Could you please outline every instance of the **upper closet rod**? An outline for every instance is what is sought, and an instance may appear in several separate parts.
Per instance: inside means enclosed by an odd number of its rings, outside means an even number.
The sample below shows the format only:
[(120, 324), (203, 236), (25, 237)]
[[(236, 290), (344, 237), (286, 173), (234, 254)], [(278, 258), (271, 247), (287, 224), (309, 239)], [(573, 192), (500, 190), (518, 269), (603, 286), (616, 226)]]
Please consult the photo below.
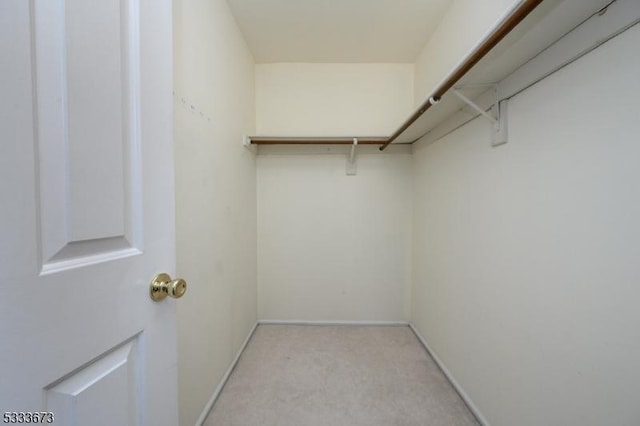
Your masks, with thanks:
[(444, 94), (452, 87), (478, 62), (526, 17), (531, 12), (544, 0), (522, 0), (520, 4), (513, 9), (477, 47), (463, 60), (449, 76), (436, 88), (432, 94), (408, 120), (390, 136), (380, 148), (381, 151), (385, 149), (419, 118), (433, 105), (437, 103)]

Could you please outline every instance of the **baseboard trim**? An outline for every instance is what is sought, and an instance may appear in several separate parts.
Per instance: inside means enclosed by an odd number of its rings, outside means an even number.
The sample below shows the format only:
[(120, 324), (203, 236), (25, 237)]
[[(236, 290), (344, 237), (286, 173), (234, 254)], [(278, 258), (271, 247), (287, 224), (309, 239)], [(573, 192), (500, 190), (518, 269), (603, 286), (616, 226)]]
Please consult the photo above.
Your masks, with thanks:
[(216, 401), (227, 382), (231, 374), (235, 368), (248, 343), (251, 339), (258, 325), (257, 321), (253, 326), (237, 353), (235, 357), (216, 388), (197, 421), (196, 422), (196, 426), (202, 426), (208, 416)]
[(331, 320), (276, 320), (264, 319), (262, 320), (258, 320), (258, 324), (263, 325), (299, 325), (322, 326), (340, 326), (345, 325), (374, 326), (409, 326), (409, 322), (405, 321), (353, 321)]
[(463, 400), (478, 422), (483, 426), (490, 426), (490, 424), (482, 414), (478, 408), (464, 390), (458, 383), (446, 366), (429, 346), (425, 339), (412, 323), (408, 323), (410, 328), (432, 358), (445, 375), (456, 391)]

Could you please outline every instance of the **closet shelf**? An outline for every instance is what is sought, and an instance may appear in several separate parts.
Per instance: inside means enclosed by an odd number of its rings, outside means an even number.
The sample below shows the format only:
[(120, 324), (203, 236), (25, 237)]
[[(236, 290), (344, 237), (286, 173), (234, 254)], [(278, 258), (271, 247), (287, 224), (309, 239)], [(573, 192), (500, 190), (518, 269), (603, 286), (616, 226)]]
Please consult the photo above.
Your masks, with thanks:
[[(453, 89), (463, 88), (470, 99), (483, 99), (482, 107), (487, 109), (496, 104), (498, 100), (511, 96), (514, 92), (504, 91), (497, 85), (540, 53), (551, 46), (574, 28), (602, 9), (603, 12), (612, 2), (608, 0), (519, 0), (497, 23), (435, 88), (427, 98), (389, 137), (357, 137), (358, 144), (379, 145), (382, 151), (391, 144), (412, 144), (468, 105), (458, 96), (453, 95)], [(293, 145), (310, 145), (327, 144), (352, 145), (354, 137), (301, 137), (253, 136), (249, 138), (251, 144), (260, 145), (288, 144)]]

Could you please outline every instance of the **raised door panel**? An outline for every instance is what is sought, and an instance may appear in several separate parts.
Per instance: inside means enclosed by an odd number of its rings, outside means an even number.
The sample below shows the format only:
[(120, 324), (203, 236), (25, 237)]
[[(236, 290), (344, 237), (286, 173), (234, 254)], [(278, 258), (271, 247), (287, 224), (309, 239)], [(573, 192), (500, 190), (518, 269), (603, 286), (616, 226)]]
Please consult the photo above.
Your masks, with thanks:
[(41, 273), (46, 274), (84, 265), (140, 253), (141, 231), (139, 198), (140, 184), (139, 117), (138, 19), (137, 0), (108, 0), (97, 2), (81, 0), (34, 0), (33, 5), (33, 28), (37, 150), (38, 157)]
[(137, 348), (137, 338), (109, 352), (90, 363), (45, 388), (45, 398), (46, 410), (54, 415), (54, 424), (73, 425), (114, 426), (131, 426), (140, 424), (142, 414), (139, 405), (140, 394), (138, 395), (140, 369), (138, 365)]

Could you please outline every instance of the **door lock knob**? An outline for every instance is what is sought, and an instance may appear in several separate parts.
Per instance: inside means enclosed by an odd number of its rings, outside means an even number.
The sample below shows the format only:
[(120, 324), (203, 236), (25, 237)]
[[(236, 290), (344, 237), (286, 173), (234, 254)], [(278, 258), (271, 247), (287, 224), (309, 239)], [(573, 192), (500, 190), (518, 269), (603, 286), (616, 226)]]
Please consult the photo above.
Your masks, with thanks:
[(180, 278), (173, 280), (171, 278), (167, 273), (161, 273), (156, 275), (152, 281), (150, 287), (150, 298), (155, 301), (160, 301), (169, 296), (176, 299), (181, 297), (186, 293), (187, 287), (187, 283), (184, 279)]

